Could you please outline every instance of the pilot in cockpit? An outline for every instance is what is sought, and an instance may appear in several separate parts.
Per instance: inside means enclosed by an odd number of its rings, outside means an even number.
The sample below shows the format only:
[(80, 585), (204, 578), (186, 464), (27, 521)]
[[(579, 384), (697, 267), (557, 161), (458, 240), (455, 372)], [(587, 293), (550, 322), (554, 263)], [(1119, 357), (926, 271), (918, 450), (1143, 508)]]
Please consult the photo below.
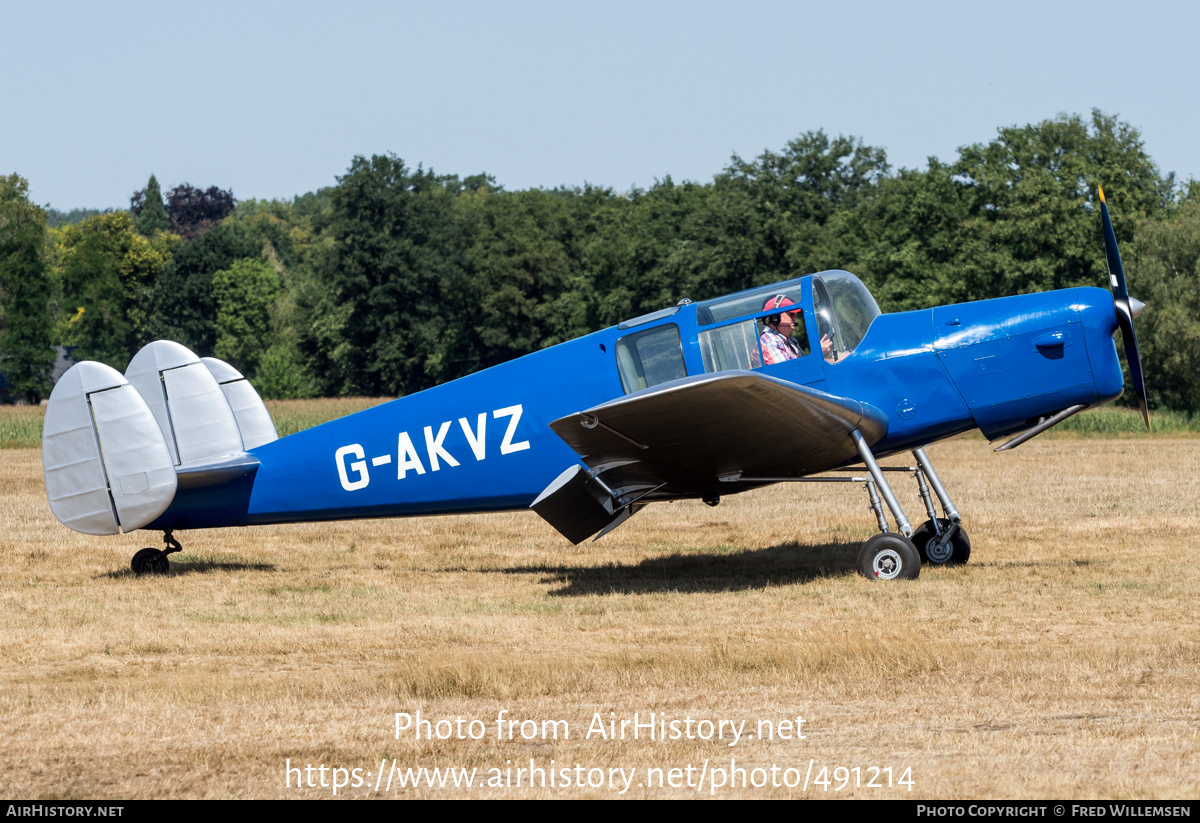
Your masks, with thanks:
[[(765, 327), (760, 336), (760, 343), (764, 364), (776, 364), (798, 357), (801, 353), (800, 345), (794, 338), (795, 323), (792, 313), (784, 311), (765, 318)], [(794, 306), (793, 301), (781, 293), (767, 300), (763, 307), (763, 311), (767, 311)]]
[[(793, 335), (799, 318), (803, 316), (800, 308), (793, 303), (786, 295), (778, 294), (767, 300), (763, 307), (763, 311), (782, 309), (781, 313), (768, 316), (765, 320), (765, 327), (760, 336), (760, 344), (765, 365), (780, 363), (801, 356), (804, 352), (801, 345)], [(821, 343), (823, 355), (829, 360), (833, 345), (828, 334), (822, 336)], [(789, 312), (786, 307), (795, 307)]]

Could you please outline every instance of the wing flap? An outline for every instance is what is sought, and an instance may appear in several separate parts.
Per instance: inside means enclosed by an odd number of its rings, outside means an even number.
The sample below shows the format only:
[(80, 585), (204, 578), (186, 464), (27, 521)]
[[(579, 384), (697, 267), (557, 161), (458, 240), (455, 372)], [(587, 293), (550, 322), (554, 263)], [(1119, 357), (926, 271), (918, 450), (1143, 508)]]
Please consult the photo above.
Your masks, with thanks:
[(619, 520), (624, 513), (601, 483), (592, 478), (580, 465), (574, 464), (562, 472), (535, 500), (530, 507), (575, 545)]

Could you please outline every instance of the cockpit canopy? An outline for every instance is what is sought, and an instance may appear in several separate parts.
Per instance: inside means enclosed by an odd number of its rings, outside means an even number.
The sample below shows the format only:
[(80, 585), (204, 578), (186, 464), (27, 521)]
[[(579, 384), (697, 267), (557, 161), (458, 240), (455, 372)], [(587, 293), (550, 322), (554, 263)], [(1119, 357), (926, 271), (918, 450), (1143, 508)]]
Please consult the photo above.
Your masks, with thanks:
[[(770, 311), (773, 297), (784, 298), (773, 305), (793, 307), (787, 313), (794, 323), (792, 357), (807, 358), (813, 348), (808, 330), (815, 323), (821, 353), (827, 363), (834, 364), (854, 351), (866, 334), (874, 318), (881, 314), (875, 299), (857, 277), (845, 271), (826, 271), (695, 304), (696, 333), (705, 374), (734, 369), (757, 369), (779, 361), (765, 355), (763, 341), (769, 318), (778, 319), (779, 311)], [(628, 393), (687, 376), (679, 325), (669, 323), (634, 332), (619, 339), (616, 353), (623, 389)], [(683, 306), (675, 306), (622, 323), (618, 328), (632, 330), (676, 314)]]
[[(737, 325), (728, 321), (763, 314), (764, 302), (774, 295), (784, 295), (804, 311), (795, 315), (797, 323), (794, 335), (807, 355), (808, 349), (805, 321), (816, 322), (818, 339), (828, 336), (833, 347), (826, 355), (826, 361), (836, 362), (854, 351), (865, 335), (872, 322), (881, 312), (870, 292), (857, 277), (847, 271), (833, 270), (745, 291), (731, 296), (697, 303), (697, 323), (701, 328), (718, 326), (725, 330), (719, 334), (728, 344), (737, 333)], [(702, 331), (702, 348), (706, 355), (706, 371), (714, 371), (708, 361), (721, 359), (719, 346), (706, 346)], [(762, 329), (762, 320), (760, 316), (757, 328), (748, 324), (741, 335), (748, 341), (754, 340)], [(812, 283), (812, 302), (802, 299), (803, 285), (810, 278)], [(758, 367), (752, 351), (740, 368)], [(710, 339), (716, 343), (716, 334), (709, 334)]]

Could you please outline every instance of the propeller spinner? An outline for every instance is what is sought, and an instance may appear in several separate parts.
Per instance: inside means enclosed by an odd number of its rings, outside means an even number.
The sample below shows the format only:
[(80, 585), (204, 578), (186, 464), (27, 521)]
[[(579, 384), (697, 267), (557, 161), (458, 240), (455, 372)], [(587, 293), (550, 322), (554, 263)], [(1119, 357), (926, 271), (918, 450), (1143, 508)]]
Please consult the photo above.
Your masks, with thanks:
[(1106, 257), (1117, 320), (1121, 330), (1127, 362), (1129, 366), (1131, 382), (1138, 397), (1142, 413), (1148, 429), (1150, 428), (1148, 415), (1147, 398), (1139, 352), (1133, 321), (1145, 305), (1129, 296), (1124, 272), (1111, 220), (1102, 187), (1099, 191)]

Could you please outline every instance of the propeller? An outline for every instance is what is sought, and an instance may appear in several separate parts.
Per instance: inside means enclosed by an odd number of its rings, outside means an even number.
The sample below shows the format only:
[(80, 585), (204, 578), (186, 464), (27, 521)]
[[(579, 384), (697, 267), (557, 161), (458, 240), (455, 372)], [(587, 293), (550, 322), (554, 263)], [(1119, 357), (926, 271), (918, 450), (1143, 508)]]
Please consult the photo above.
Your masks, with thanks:
[(1102, 188), (1099, 190), (1106, 257), (1117, 320), (1121, 331), (1132, 384), (1137, 395), (1146, 425), (1150, 428), (1147, 403), (1147, 397), (1133, 320), (1141, 311), (1145, 304), (1129, 296), (1124, 272), (1111, 220)]

